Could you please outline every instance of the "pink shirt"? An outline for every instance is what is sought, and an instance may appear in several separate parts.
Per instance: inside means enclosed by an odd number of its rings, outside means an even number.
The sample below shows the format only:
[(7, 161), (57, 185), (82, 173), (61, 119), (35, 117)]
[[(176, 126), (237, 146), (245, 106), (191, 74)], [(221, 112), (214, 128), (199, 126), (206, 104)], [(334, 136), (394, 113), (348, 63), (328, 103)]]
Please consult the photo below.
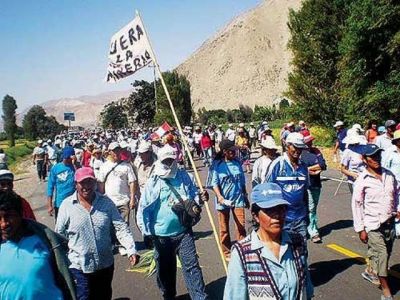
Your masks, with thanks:
[(359, 232), (363, 230), (369, 231), (378, 229), (381, 225), (393, 216), (400, 209), (399, 204), (399, 195), (397, 191), (397, 182), (394, 176), (390, 171), (383, 169), (381, 181), (366, 170), (362, 172), (354, 183), (354, 189), (352, 199), (352, 208), (355, 232)]

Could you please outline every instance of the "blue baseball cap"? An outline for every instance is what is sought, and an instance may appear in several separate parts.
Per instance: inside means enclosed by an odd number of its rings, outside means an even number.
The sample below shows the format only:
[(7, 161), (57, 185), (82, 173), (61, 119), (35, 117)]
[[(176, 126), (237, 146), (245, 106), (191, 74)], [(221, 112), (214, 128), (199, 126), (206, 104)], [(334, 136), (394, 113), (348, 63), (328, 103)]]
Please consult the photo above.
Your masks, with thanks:
[(75, 155), (75, 151), (73, 147), (68, 146), (64, 148), (62, 154), (62, 159), (68, 159)]
[(368, 144), (364, 145), (359, 145), (359, 146), (352, 149), (353, 151), (358, 153), (364, 156), (372, 156), (377, 153), (383, 151), (383, 149), (379, 148), (377, 145), (373, 144)]
[(252, 203), (257, 204), (261, 208), (270, 208), (275, 207), (281, 205), (290, 205), (290, 203), (283, 199), (282, 191), (281, 187), (277, 184), (268, 182), (268, 183), (259, 184), (253, 188), (251, 195)]

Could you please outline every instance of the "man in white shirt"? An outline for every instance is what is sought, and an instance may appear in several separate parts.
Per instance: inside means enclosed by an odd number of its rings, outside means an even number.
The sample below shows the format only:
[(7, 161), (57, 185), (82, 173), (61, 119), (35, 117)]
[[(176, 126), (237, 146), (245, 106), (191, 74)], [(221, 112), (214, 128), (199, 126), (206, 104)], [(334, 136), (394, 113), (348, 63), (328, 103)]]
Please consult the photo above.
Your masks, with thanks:
[(278, 148), (274, 141), (272, 137), (268, 137), (268, 139), (261, 140), (261, 150), (262, 156), (257, 159), (254, 163), (252, 177), (252, 185), (253, 187), (257, 185), (265, 182), (266, 174), (267, 176), (268, 169), (273, 160), (277, 157), (277, 152)]
[(384, 150), (386, 150), (391, 147), (392, 147), (392, 141), (394, 133), (396, 129), (396, 122), (392, 120), (387, 120), (385, 123), (386, 133), (383, 134), (377, 137), (376, 136), (375, 144), (380, 148)]
[(250, 123), (250, 128), (248, 130), (250, 141), (250, 146), (251, 148), (255, 148), (256, 147), (257, 135), (256, 129), (253, 122)]
[(107, 195), (116, 205), (123, 219), (129, 224), (129, 211), (135, 207), (135, 196), (137, 188), (137, 180), (132, 167), (128, 162), (121, 160), (121, 148), (118, 142), (111, 142), (108, 148), (110, 158), (101, 166), (98, 180), (99, 182), (99, 192)]
[(236, 133), (233, 127), (234, 127), (233, 124), (229, 124), (229, 128), (227, 130), (225, 135), (227, 139), (231, 141), (235, 141)]

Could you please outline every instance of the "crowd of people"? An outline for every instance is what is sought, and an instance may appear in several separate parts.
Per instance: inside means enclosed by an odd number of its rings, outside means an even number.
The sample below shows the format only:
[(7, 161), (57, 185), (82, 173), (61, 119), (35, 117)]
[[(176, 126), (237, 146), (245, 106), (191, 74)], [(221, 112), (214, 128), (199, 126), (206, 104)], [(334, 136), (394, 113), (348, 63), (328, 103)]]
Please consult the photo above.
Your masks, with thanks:
[[(307, 240), (316, 243), (323, 243), (319, 230), (317, 210), (322, 188), (321, 173), (328, 167), (321, 151), (313, 145), (314, 137), (304, 121), (286, 123), (282, 129), (279, 137), (274, 137), (266, 121), (259, 124), (229, 124), (225, 131), (222, 126), (186, 126), (181, 134), (173, 128), (160, 136), (158, 128), (111, 130), (97, 129), (62, 133), (46, 141), (38, 140), (32, 156), (40, 185), (47, 181), (47, 213), (55, 219), (54, 231), (37, 222), (28, 201), (12, 191), (14, 176), (5, 166), (0, 168), (0, 222), (1, 238), (0, 265), (7, 266), (0, 276), (0, 299), (111, 299), (114, 268), (114, 255), (117, 251), (134, 265), (140, 261), (131, 229), (133, 219), (140, 232), (147, 247), (154, 248), (158, 286), (164, 299), (174, 299), (176, 295), (177, 255), (181, 263), (186, 286), (192, 299), (207, 299), (202, 271), (198, 260), (192, 227), (198, 220), (188, 208), (196, 208), (199, 214), (204, 203), (209, 200), (209, 194), (197, 185), (191, 173), (188, 153), (184, 151), (182, 140), (186, 140), (190, 153), (207, 168), (206, 189), (213, 192), (219, 228), (219, 240), (225, 258), (229, 263), (224, 299), (309, 299), (313, 297), (313, 287), (309, 273)], [(365, 132), (358, 123), (346, 130), (343, 121), (336, 122), (337, 138), (334, 151), (340, 159), (341, 171), (347, 178), (352, 196), (351, 205), (355, 229), (363, 243), (368, 245), (369, 264), (362, 276), (382, 288), (382, 299), (392, 299), (387, 279), (388, 263), (395, 237), (395, 219), (400, 218), (399, 199), (400, 164), (400, 127), (392, 120), (388, 120), (382, 130), (373, 120)], [(246, 210), (250, 210), (255, 228), (250, 234), (246, 232)], [(229, 226), (231, 215), (235, 225), (235, 242), (231, 239)], [(248, 189), (249, 172), (252, 189)], [(254, 159), (259, 147), (260, 155)], [(276, 145), (275, 138), (282, 144)]]

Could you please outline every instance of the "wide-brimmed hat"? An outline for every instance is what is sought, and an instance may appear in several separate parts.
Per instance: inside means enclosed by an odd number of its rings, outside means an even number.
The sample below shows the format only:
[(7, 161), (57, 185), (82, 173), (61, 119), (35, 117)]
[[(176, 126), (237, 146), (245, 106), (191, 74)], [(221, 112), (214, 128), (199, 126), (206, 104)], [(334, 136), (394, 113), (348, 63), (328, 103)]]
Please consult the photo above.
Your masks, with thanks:
[(361, 136), (356, 129), (352, 128), (348, 130), (346, 136), (342, 141), (345, 144), (351, 145), (354, 144), (361, 144), (363, 141)]

